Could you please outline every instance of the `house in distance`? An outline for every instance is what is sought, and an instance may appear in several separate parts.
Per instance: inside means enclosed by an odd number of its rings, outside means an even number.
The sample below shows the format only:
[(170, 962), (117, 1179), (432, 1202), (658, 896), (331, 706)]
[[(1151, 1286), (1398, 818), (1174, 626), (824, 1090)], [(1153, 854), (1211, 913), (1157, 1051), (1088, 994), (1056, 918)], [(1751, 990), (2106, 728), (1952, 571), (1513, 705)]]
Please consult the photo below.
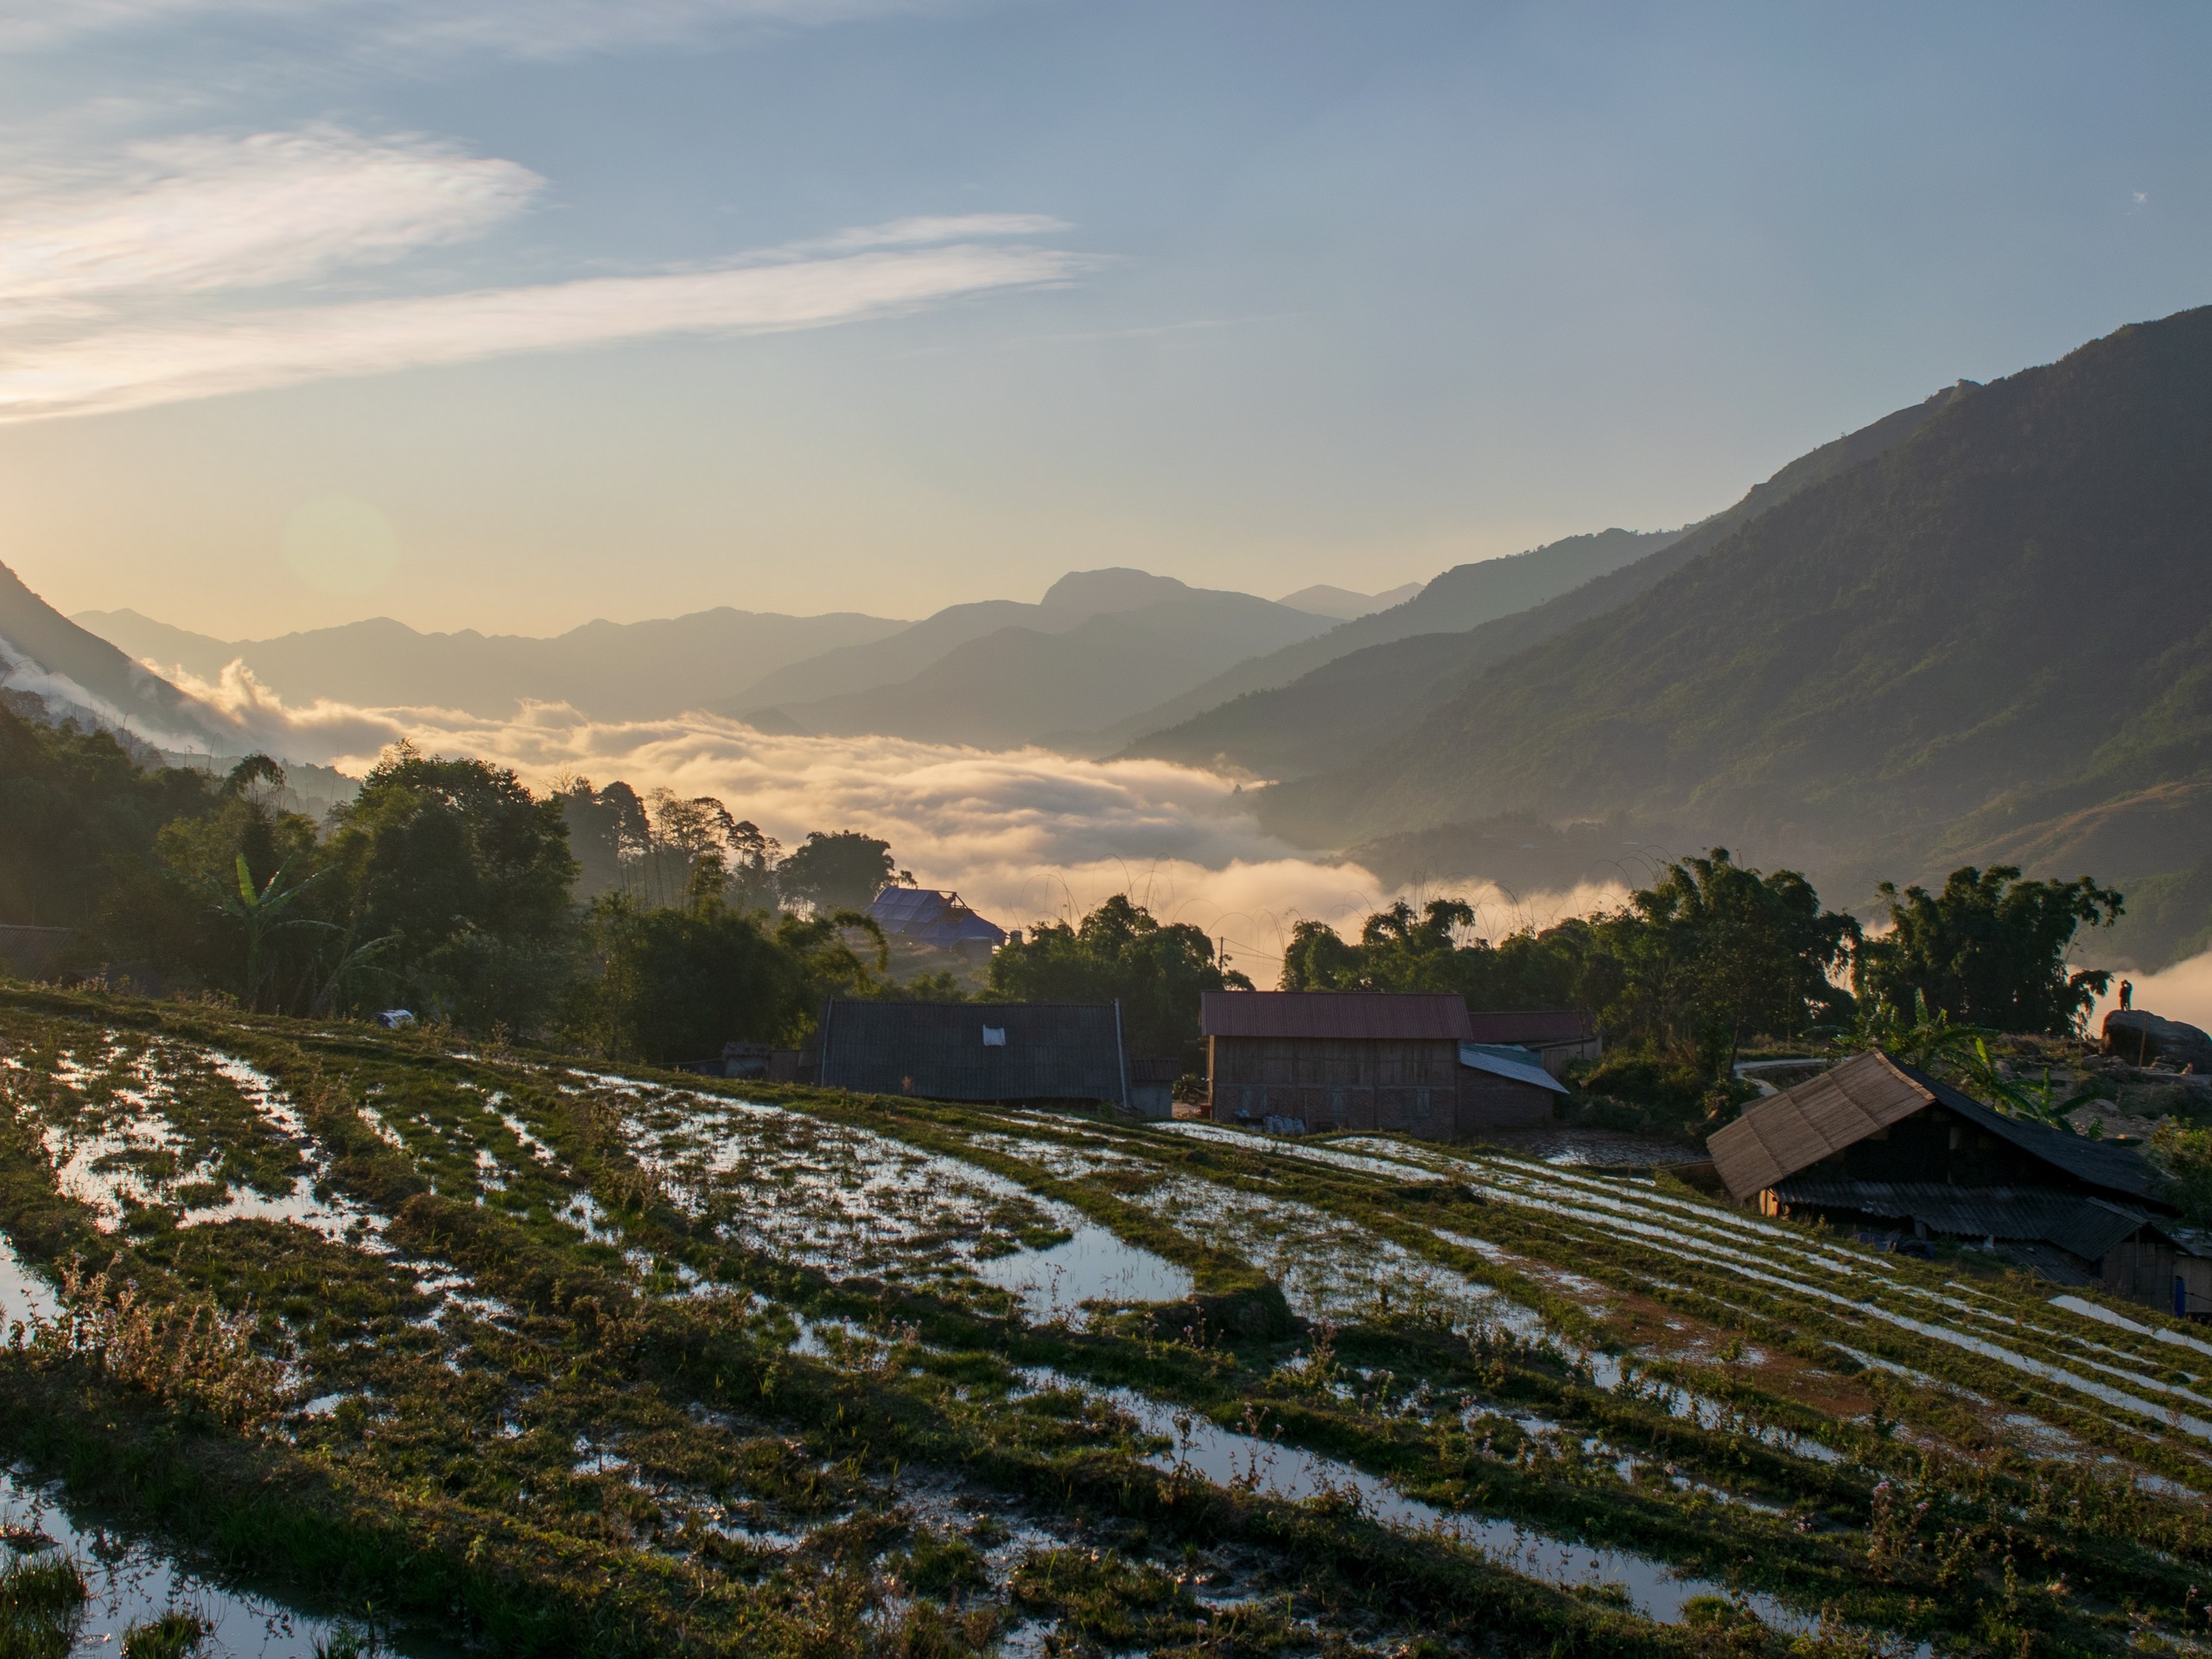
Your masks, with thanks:
[(887, 938), (934, 949), (981, 948), (984, 951), (995, 950), (1007, 939), (1007, 931), (977, 914), (955, 892), (891, 886), (884, 887), (868, 905), (867, 912), (883, 930)]
[(1479, 1042), (1464, 1000), (1452, 993), (1204, 992), (1200, 1023), (1207, 1046), (1210, 1114), (1216, 1121), (1298, 1133), (1349, 1128), (1396, 1132), (1445, 1141), (1466, 1141), (1487, 1131), (1549, 1123), (1554, 1099), (1567, 1092), (1533, 1050)]
[(818, 1079), (823, 1087), (852, 1091), (975, 1103), (1131, 1107), (1119, 1004), (1049, 1004), (898, 1001), (832, 998), (824, 1004), (818, 1034)]
[(2005, 1116), (1877, 1050), (1858, 1055), (1783, 1093), (1755, 1103), (1707, 1140), (1719, 1173), (1734, 1197), (1769, 1215), (1817, 1218), (1901, 1237), (1952, 1238), (1993, 1248), (2011, 1261), (2059, 1284), (2096, 1287), (2186, 1316), (2212, 1316), (2212, 1236), (2182, 1224), (2155, 1169), (2135, 1150)]

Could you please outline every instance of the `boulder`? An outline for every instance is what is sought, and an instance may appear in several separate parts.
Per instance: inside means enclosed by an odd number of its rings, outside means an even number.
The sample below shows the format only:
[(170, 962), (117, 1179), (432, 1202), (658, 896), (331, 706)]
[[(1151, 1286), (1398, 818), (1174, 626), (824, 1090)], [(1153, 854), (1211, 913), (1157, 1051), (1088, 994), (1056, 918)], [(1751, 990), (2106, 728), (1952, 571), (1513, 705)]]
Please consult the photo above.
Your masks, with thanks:
[(2106, 1015), (2102, 1027), (2102, 1051), (2136, 1065), (2147, 1066), (2162, 1060), (2174, 1070), (2189, 1069), (2200, 1075), (2212, 1075), (2212, 1035), (2192, 1025), (2165, 1019), (2146, 1010), (2114, 1010)]

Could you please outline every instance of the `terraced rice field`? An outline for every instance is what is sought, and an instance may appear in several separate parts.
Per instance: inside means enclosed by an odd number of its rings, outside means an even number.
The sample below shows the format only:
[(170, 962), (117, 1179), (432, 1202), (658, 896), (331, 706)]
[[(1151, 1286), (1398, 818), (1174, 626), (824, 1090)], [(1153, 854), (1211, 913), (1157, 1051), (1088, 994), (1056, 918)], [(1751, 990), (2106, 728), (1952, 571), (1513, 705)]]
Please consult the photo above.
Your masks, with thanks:
[[(2005, 1273), (1978, 1253), (1920, 1263), (1716, 1204), (1669, 1177), (1369, 1137), (1306, 1141), (717, 1083), (173, 1006), (0, 989), (0, 1318), (21, 1325), (0, 1356), (1, 1503), (50, 1517), (9, 1532), (27, 1560), (103, 1550), (142, 1564), (134, 1618), (181, 1597), (252, 1611), (253, 1652), (305, 1654), (363, 1634), (404, 1652), (799, 1655), (2057, 1654), (2204, 1650), (2212, 1576), (2212, 1334)], [(113, 1651), (114, 1617), (74, 1625), (76, 1651)]]

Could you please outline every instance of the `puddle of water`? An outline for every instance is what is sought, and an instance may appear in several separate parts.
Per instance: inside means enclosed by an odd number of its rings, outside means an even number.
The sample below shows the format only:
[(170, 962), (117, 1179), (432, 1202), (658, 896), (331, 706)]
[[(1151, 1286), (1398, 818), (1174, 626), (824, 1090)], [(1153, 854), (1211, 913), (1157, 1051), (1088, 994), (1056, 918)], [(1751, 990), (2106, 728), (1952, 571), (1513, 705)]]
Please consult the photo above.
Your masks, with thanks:
[(52, 1323), (59, 1319), (61, 1308), (55, 1289), (19, 1257), (10, 1240), (0, 1234), (0, 1333), (10, 1324)]
[(1429, 1184), (1446, 1179), (1433, 1169), (1391, 1159), (1345, 1151), (1335, 1143), (1312, 1144), (1279, 1137), (1265, 1136), (1201, 1122), (1178, 1122), (1157, 1126), (1175, 1135), (1357, 1171), (1395, 1181)]
[(1133, 1200), (1188, 1236), (1236, 1253), (1277, 1281), (1293, 1311), (1306, 1320), (1350, 1320), (1376, 1313), (1400, 1314), (1442, 1313), (1458, 1327), (1503, 1326), (1530, 1340), (1543, 1339), (1545, 1326), (1537, 1316), (1493, 1289), (1332, 1212), (1301, 1202), (1219, 1185), (1186, 1175), (1170, 1176)]
[(2189, 1348), (2207, 1355), (2212, 1355), (2212, 1344), (2162, 1327), (2139, 1324), (2077, 1296), (2064, 1294), (2049, 1299), (2051, 1306), (2164, 1343)]
[(1192, 1295), (1195, 1283), (1189, 1270), (1125, 1241), (1102, 1225), (1083, 1221), (1068, 1240), (1040, 1250), (1029, 1250), (974, 1263), (971, 1270), (979, 1280), (1014, 1294), (1027, 1321), (1041, 1325), (1065, 1316), (1074, 1329), (1084, 1328), (1082, 1304), (1096, 1300), (1117, 1304), (1179, 1301)]
[(54, 1492), (29, 1486), (10, 1471), (0, 1471), (0, 1523), (48, 1537), (60, 1554), (74, 1560), (87, 1582), (88, 1596), (70, 1653), (73, 1656), (112, 1656), (127, 1630), (176, 1609), (194, 1613), (209, 1631), (200, 1651), (245, 1659), (312, 1659), (319, 1642), (329, 1639), (332, 1623), (296, 1611), (266, 1598), (225, 1587), (188, 1572), (149, 1547), (94, 1528), (79, 1529)]
[(1256, 1491), (1287, 1502), (1301, 1502), (1332, 1494), (1353, 1497), (1365, 1515), (1390, 1529), (1435, 1537), (1472, 1550), (1512, 1572), (1564, 1589), (1620, 1586), (1637, 1611), (1660, 1623), (1678, 1623), (1688, 1601), (1699, 1596), (1740, 1597), (1773, 1629), (1797, 1635), (1818, 1630), (1818, 1621), (1794, 1611), (1769, 1594), (1737, 1592), (1713, 1580), (1679, 1577), (1662, 1563), (1621, 1549), (1569, 1542), (1503, 1520), (1438, 1510), (1347, 1464), (1316, 1453), (1223, 1428), (1200, 1414), (1167, 1405), (1124, 1389), (1094, 1387), (1043, 1369), (1020, 1373), (1031, 1390), (1065, 1389), (1106, 1401), (1134, 1418), (1146, 1434), (1173, 1440), (1175, 1450), (1148, 1454), (1142, 1460), (1163, 1472), (1192, 1472), (1224, 1487)]
[(1015, 1183), (959, 1159), (933, 1154), (865, 1128), (731, 1097), (629, 1084), (625, 1109), (639, 1161), (662, 1182), (677, 1205), (698, 1216), (716, 1196), (736, 1200), (730, 1234), (748, 1247), (842, 1276), (931, 1276), (971, 1264), (983, 1234), (1000, 1222), (1015, 1230), (1052, 1219), (1055, 1208)]

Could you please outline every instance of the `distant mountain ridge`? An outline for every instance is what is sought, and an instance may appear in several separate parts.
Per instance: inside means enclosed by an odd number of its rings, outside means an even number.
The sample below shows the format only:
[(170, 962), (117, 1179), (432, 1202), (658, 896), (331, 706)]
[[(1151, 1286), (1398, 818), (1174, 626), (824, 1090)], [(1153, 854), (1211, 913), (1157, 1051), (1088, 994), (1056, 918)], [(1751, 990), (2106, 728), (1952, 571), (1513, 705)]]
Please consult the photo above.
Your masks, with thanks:
[[(1665, 546), (1681, 532), (1636, 532), (1614, 529), (1570, 537), (1520, 554), (1467, 563), (1445, 571), (1399, 605), (1356, 619), (1307, 640), (1232, 665), (1195, 688), (1149, 708), (1114, 728), (1132, 757), (1171, 759), (1193, 765), (1248, 766), (1244, 757), (1231, 752), (1201, 717), (1240, 698), (1287, 685), (1357, 652), (1424, 634), (1464, 631), (1522, 611)], [(1287, 775), (1256, 766), (1249, 768), (1274, 776)]]
[(786, 702), (743, 715), (776, 729), (831, 735), (880, 734), (920, 741), (1002, 747), (1041, 742), (1071, 753), (1095, 753), (1118, 746), (1118, 734), (1098, 735), (1098, 728), (1135, 714), (1162, 695), (1196, 684), (1224, 660), (1241, 660), (1326, 629), (1328, 620), (1243, 594), (1194, 589), (1176, 582), (1177, 592), (1137, 608), (1092, 610), (1051, 596), (1029, 620), (966, 639), (906, 679), (809, 702)]
[(898, 683), (921, 673), (951, 652), (1006, 627), (1025, 627), (1046, 633), (1070, 631), (1094, 615), (1133, 609), (1199, 591), (1178, 580), (1124, 567), (1069, 573), (1055, 582), (1038, 604), (1001, 600), (971, 602), (950, 607), (875, 641), (834, 649), (766, 673), (712, 706), (712, 711), (745, 717), (772, 707), (782, 712), (790, 708)]
[(1903, 434), (1741, 522), (1635, 597), (1482, 669), (1415, 726), (1370, 757), (1258, 795), (1263, 822), (1306, 844), (1333, 844), (1506, 816), (1670, 825), (1691, 843), (1714, 841), (1813, 872), (1838, 900), (1859, 901), (1878, 875), (1917, 880), (1967, 858), (2019, 857), (2048, 874), (2091, 873), (2130, 892), (2130, 948), (2153, 963), (2212, 944), (2212, 307), (2120, 330), (2050, 365), (1948, 393)]
[(226, 641), (175, 628), (128, 611), (85, 613), (78, 620), (132, 655), (213, 682), (232, 661), (242, 661), (261, 683), (296, 706), (321, 699), (362, 707), (440, 707), (494, 718), (512, 716), (521, 700), (569, 703), (594, 719), (621, 720), (665, 717), (702, 705), (773, 668), (837, 646), (863, 645), (906, 627), (903, 622), (850, 613), (799, 617), (720, 608), (628, 625), (597, 620), (550, 639), (475, 632), (423, 633), (385, 617), (258, 640)]
[(1278, 603), (1319, 615), (1346, 621), (1401, 604), (1415, 596), (1427, 584), (1416, 581), (1374, 594), (1361, 594), (1330, 584), (1314, 584), (1279, 598)]

